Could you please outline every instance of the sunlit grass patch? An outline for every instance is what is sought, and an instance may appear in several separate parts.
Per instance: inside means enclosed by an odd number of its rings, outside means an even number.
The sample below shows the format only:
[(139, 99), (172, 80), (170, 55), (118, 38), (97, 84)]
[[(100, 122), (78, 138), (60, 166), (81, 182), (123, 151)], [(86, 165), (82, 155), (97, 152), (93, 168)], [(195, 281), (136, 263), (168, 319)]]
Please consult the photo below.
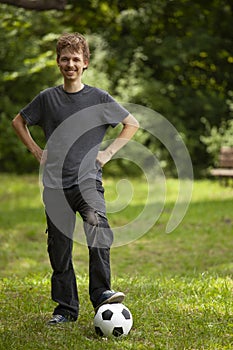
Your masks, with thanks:
[[(232, 349), (233, 340), (232, 336), (233, 316), (232, 302), (233, 286), (232, 278), (233, 264), (232, 256), (233, 246), (232, 233), (233, 189), (220, 186), (219, 182), (205, 181), (195, 181), (192, 199), (186, 215), (180, 225), (171, 234), (166, 234), (165, 229), (175, 202), (179, 185), (177, 180), (171, 179), (167, 181), (166, 201), (162, 212), (154, 226), (140, 238), (129, 244), (112, 249), (112, 265), (113, 289), (125, 291), (126, 295), (125, 304), (133, 313), (134, 324), (129, 337), (118, 339), (102, 339), (95, 334), (93, 323), (94, 313), (88, 296), (88, 251), (86, 246), (75, 242), (73, 258), (78, 281), (80, 300), (80, 315), (77, 323), (52, 328), (45, 325), (55, 307), (50, 297), (50, 283), (51, 271), (47, 254), (44, 211), (36, 176), (16, 177), (18, 176), (1, 176), (0, 187), (0, 237), (1, 241), (0, 260), (1, 275), (0, 288), (0, 349), (28, 350), (47, 349), (85, 349), (102, 349), (125, 350), (130, 349), (187, 350), (225, 350)], [(145, 204), (145, 184), (135, 179), (131, 181), (135, 188), (134, 196), (127, 210), (122, 210), (117, 219), (113, 212), (110, 216), (110, 223), (129, 222)], [(105, 187), (111, 201), (116, 200), (115, 179), (107, 179)]]

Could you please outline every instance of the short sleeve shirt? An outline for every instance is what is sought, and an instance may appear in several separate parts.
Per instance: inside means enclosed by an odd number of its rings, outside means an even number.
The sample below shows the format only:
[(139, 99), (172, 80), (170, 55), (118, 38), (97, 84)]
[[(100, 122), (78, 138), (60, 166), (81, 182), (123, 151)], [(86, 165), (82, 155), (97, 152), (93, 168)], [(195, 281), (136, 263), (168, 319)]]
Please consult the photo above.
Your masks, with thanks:
[(102, 179), (102, 172), (100, 166), (95, 162), (100, 145), (109, 126), (114, 127), (124, 119), (130, 113), (118, 103), (105, 91), (85, 84), (83, 89), (76, 93), (67, 93), (60, 84), (60, 86), (49, 88), (41, 92), (24, 108), (19, 112), (29, 126), (38, 125), (43, 129), (47, 143), (47, 147), (48, 155), (43, 174), (43, 182), (45, 187), (56, 188), (68, 188), (90, 178), (100, 180)]

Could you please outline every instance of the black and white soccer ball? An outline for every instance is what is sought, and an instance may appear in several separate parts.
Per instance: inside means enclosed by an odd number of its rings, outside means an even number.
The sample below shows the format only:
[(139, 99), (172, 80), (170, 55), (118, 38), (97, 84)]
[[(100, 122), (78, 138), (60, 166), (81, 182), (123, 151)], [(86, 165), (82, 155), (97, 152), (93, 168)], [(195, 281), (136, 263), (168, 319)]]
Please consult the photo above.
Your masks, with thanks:
[(133, 324), (133, 320), (132, 315), (129, 309), (124, 305), (120, 303), (116, 303), (114, 304), (106, 304), (101, 306), (98, 310), (94, 318), (94, 325), (96, 333), (100, 336), (104, 337), (113, 336), (117, 337), (129, 334)]

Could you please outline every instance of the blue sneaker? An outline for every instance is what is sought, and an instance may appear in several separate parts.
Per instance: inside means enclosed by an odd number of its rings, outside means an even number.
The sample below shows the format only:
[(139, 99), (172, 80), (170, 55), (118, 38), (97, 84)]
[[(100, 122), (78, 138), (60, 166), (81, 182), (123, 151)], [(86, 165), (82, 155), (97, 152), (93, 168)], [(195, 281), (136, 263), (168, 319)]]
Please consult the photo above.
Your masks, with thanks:
[(64, 316), (62, 315), (56, 314), (58, 315), (53, 315), (53, 317), (49, 320), (47, 324), (50, 325), (54, 325), (64, 323), (72, 321), (70, 320)]
[(105, 304), (120, 303), (124, 300), (125, 296), (125, 294), (121, 292), (116, 292), (112, 290), (107, 290), (103, 292), (98, 301), (96, 307), (94, 307), (95, 312), (97, 312), (100, 307), (101, 306)]

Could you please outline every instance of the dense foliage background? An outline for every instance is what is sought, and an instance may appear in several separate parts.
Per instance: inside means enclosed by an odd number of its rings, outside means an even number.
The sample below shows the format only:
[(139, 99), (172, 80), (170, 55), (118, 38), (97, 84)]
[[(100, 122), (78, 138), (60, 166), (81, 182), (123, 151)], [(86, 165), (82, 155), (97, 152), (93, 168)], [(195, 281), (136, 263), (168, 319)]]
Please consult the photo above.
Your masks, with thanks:
[[(53, 10), (38, 12), (0, 4), (0, 107), (0, 171), (17, 172), (33, 172), (39, 167), (33, 158), (15, 136), (11, 126), (11, 120), (38, 92), (47, 87), (61, 82), (55, 59), (55, 45), (57, 37), (64, 31), (79, 31), (88, 37), (92, 53), (90, 68), (85, 74), (85, 82), (107, 90), (119, 101), (139, 104), (150, 108), (160, 113), (172, 123), (183, 137), (191, 156), (196, 176), (204, 176), (209, 165), (213, 164), (215, 157), (210, 153), (210, 137), (213, 143), (219, 129), (222, 135), (226, 131), (231, 139), (227, 142), (233, 145), (232, 134), (228, 129), (232, 126), (233, 102), (233, 55), (232, 51), (233, 37), (232, 25), (233, 17), (233, 3), (229, 0), (158, 0), (154, 1), (144, 0), (115, 0), (111, 1), (101, 0), (70, 0), (64, 11)], [(158, 155), (165, 165), (167, 172), (172, 173), (171, 161), (162, 146), (157, 143)], [(142, 142), (148, 147), (154, 148), (154, 140), (148, 135), (142, 135)], [(43, 142), (40, 130), (33, 129), (33, 135)]]

